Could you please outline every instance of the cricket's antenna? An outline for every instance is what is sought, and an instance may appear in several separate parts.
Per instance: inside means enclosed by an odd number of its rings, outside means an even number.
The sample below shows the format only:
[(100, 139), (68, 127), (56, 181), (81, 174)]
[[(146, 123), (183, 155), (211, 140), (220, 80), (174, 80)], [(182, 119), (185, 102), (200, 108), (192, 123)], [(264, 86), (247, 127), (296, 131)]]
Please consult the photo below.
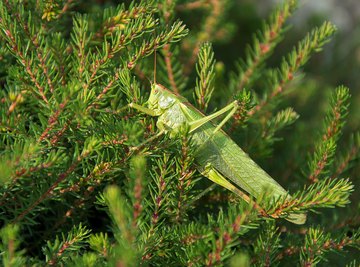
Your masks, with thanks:
[(156, 85), (156, 48), (155, 46), (154, 53), (154, 82)]

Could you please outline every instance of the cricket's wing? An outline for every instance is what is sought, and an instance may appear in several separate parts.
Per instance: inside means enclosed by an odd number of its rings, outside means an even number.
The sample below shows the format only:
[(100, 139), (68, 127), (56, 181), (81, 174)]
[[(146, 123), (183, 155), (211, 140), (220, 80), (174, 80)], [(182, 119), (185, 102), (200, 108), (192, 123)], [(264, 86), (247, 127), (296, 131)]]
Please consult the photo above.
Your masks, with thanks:
[[(264, 194), (271, 195), (274, 199), (288, 194), (286, 190), (259, 166), (233, 141), (224, 132), (220, 131), (214, 134), (212, 132), (215, 127), (210, 124), (204, 126), (194, 133), (194, 138), (198, 143), (199, 148), (196, 153), (196, 157), (197, 163), (201, 166), (206, 166), (210, 164), (219, 172), (237, 186), (247, 192), (253, 197), (258, 198)], [(297, 224), (303, 224), (306, 220), (306, 214), (296, 214), (292, 213), (286, 219)]]

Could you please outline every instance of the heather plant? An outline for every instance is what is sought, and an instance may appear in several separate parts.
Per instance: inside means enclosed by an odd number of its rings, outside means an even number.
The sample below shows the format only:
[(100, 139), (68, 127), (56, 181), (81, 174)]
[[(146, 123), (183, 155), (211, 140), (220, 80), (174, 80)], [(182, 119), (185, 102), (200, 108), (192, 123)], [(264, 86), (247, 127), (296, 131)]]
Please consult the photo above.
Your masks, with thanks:
[[(306, 80), (303, 66), (329, 42), (337, 28), (329, 21), (317, 26), (291, 48), (281, 50), (282, 56), (276, 58), (277, 66), (268, 63), (291, 27), (289, 20), (297, 7), (297, 1), (289, 0), (278, 6), (253, 36), (242, 58), (234, 58), (232, 62), (218, 61), (216, 46), (230, 41), (236, 30), (236, 22), (227, 19), (234, 2), (217, 0), (201, 1), (126, 1), (120, 4), (113, 1), (53, 0), (0, 0), (0, 138), (0, 253), (3, 266), (164, 266), (170, 264), (177, 266), (313, 266), (318, 265), (357, 266), (360, 245), (358, 183), (360, 136), (358, 131), (343, 134), (351, 102), (350, 89), (342, 85), (330, 89), (328, 99), (311, 99), (321, 87)], [(151, 88), (157, 82), (179, 97), (187, 98), (193, 108), (210, 115), (236, 100), (236, 111), (222, 129), (263, 169), (290, 193), (273, 199), (266, 191), (256, 198), (244, 191), (248, 201), (204, 177), (199, 168), (193, 134), (187, 124), (174, 134), (158, 135), (157, 119), (129, 107), (134, 104), (146, 107)], [(285, 220), (291, 214), (307, 214), (305, 224), (295, 225)], [(217, 126), (222, 119), (216, 119), (212, 123)]]

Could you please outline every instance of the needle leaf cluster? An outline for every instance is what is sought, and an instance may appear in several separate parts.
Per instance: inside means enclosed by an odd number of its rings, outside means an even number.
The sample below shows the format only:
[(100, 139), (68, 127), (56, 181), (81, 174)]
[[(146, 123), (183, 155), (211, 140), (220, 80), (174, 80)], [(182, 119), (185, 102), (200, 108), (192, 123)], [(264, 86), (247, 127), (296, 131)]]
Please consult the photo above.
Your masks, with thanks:
[[(284, 1), (263, 24), (255, 35), (243, 59), (233, 57), (231, 62), (223, 62), (221, 46), (231, 40), (236, 32), (236, 24), (229, 19), (236, 5), (230, 1), (145, 1), (104, 1), (64, 0), (0, 0), (0, 259), (3, 266), (166, 266), (289, 266), (299, 262), (303, 266), (320, 265), (338, 255), (350, 266), (357, 266), (356, 257), (360, 242), (357, 188), (360, 148), (360, 132), (346, 129), (351, 101), (349, 88), (341, 85), (334, 89), (319, 112), (321, 118), (312, 130), (303, 116), (305, 111), (297, 106), (304, 92), (297, 93), (301, 78), (306, 74), (303, 67), (315, 53), (320, 52), (337, 30), (329, 21), (317, 26), (292, 48), (276, 52), (290, 28), (289, 20), (298, 7), (295, 0)], [(290, 193), (274, 201), (265, 194), (250, 204), (205, 178), (198, 172), (195, 158), (196, 148), (186, 125), (173, 137), (157, 135), (156, 119), (128, 108), (129, 102), (145, 106), (153, 82), (161, 83), (170, 90), (185, 97), (202, 112), (209, 114), (234, 100), (238, 102), (238, 110), (223, 128), (233, 140)], [(283, 219), (293, 213), (307, 213), (307, 224), (300, 226), (291, 225)], [(200, 26), (193, 18), (198, 15), (202, 17)], [(265, 209), (259, 214), (258, 203)]]

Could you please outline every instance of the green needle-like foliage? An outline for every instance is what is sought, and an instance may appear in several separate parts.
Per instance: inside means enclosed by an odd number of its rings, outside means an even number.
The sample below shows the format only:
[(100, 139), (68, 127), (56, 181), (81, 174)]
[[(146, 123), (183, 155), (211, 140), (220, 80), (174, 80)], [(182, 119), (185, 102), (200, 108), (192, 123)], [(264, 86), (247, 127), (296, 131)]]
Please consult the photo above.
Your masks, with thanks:
[[(346, 121), (351, 103), (350, 89), (342, 85), (331, 91), (324, 114), (319, 100), (319, 110), (310, 106), (315, 123), (310, 124), (303, 115), (308, 111), (296, 106), (296, 101), (301, 101), (308, 84), (304, 78), (304, 91), (296, 93), (304, 67), (314, 53), (320, 52), (336, 31), (336, 27), (328, 21), (313, 29), (292, 49), (276, 51), (290, 29), (288, 22), (298, 5), (296, 0), (284, 1), (256, 33), (243, 59), (235, 58), (230, 62), (222, 62), (221, 44), (231, 41), (237, 26), (229, 18), (234, 2), (217, 0), (203, 1), (117, 1), (51, 0), (0, 0), (0, 250), (1, 266), (221, 266), (316, 266), (324, 266), (338, 256), (343, 266), (357, 266), (360, 243), (358, 201), (360, 138), (358, 129), (347, 129)], [(266, 171), (290, 193), (274, 201), (265, 194), (250, 204), (203, 177), (197, 170), (195, 158), (196, 148), (187, 124), (172, 136), (157, 136), (157, 119), (128, 108), (130, 103), (146, 106), (151, 86), (155, 81), (173, 92), (187, 98), (195, 108), (208, 114), (237, 99), (238, 110), (222, 129)], [(291, 224), (283, 219), (294, 213), (307, 213), (307, 223), (301, 226)], [(280, 64), (268, 63), (271, 55)], [(202, 16), (200, 25), (193, 19)], [(326, 85), (314, 89), (324, 90)]]
[(195, 89), (195, 93), (198, 106), (200, 109), (205, 111), (211, 98), (211, 96), (214, 90), (214, 86), (213, 84), (215, 76), (214, 67), (215, 67), (214, 54), (211, 45), (205, 43), (201, 48), (198, 56), (199, 60), (198, 64), (196, 65), (197, 71), (199, 78), (196, 85)]

